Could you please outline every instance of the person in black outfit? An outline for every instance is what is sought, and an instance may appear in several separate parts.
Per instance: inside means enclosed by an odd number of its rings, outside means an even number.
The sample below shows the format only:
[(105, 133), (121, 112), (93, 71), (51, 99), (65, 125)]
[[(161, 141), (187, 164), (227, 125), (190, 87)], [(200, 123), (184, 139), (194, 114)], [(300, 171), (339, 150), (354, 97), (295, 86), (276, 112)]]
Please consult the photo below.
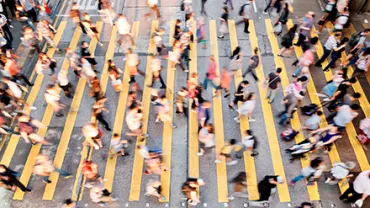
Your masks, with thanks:
[(16, 9), (17, 11), (16, 6), (16, 0), (5, 0), (6, 4), (9, 9), (9, 10), (12, 15), (12, 17), (16, 17)]
[(234, 102), (232, 102), (227, 106), (231, 109), (233, 109), (233, 106), (238, 104), (239, 101), (242, 102), (244, 101), (245, 93), (247, 90), (246, 88), (248, 87), (249, 83), (247, 80), (243, 80), (239, 85), (237, 89), (237, 90), (234, 95), (235, 95), (235, 97), (233, 101)]
[(24, 192), (31, 192), (31, 189), (29, 189), (22, 184), (16, 177), (17, 176), (20, 174), (10, 169), (4, 165), (0, 164), (0, 179), (3, 184), (11, 188), (11, 190), (13, 186), (17, 186), (19, 188)]
[(334, 49), (333, 50), (331, 54), (331, 60), (328, 64), (323, 70), (324, 71), (329, 71), (329, 68), (333, 67), (338, 59), (342, 58), (341, 57), (342, 52), (346, 50), (345, 49), (346, 43), (350, 40), (346, 37), (341, 40), (340, 45), (338, 48)]
[(266, 13), (267, 13), (268, 10), (272, 5), (275, 9), (276, 7), (276, 13), (280, 13), (281, 7), (281, 0), (270, 0), (268, 4), (266, 6), (263, 12)]
[(273, 189), (276, 189), (277, 184), (281, 184), (284, 182), (282, 177), (277, 175), (266, 175), (263, 180), (258, 183), (258, 190), (260, 195), (260, 199), (257, 201), (267, 201), (269, 198)]
[(91, 54), (89, 51), (89, 44), (87, 42), (83, 41), (81, 44), (81, 58), (85, 58), (93, 67), (94, 72), (97, 73), (98, 73), (96, 69), (97, 65), (97, 63), (95, 59)]
[(205, 14), (203, 15), (208, 16), (205, 9), (205, 3), (208, 1), (206, 0), (201, 0), (201, 14)]
[(333, 96), (332, 96), (330, 100), (331, 100), (330, 104), (329, 104), (328, 108), (330, 111), (334, 111), (340, 102), (342, 102), (344, 97), (347, 93), (349, 87), (353, 84), (357, 82), (357, 79), (353, 77), (354, 78), (352, 78), (348, 80), (344, 80), (338, 87), (336, 91)]
[(97, 100), (93, 106), (93, 114), (100, 123), (104, 126), (107, 131), (111, 131), (111, 127), (110, 129), (108, 122), (104, 119), (103, 112), (104, 111), (109, 112), (104, 106), (105, 101), (106, 103), (107, 98), (103, 97), (98, 99)]

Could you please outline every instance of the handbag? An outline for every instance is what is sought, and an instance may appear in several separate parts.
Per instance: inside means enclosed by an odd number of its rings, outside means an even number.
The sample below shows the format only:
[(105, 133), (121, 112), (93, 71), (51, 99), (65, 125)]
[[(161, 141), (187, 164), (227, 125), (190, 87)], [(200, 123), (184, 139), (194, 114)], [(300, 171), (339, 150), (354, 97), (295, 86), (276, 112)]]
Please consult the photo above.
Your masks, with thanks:
[(47, 3), (45, 1), (44, 5), (45, 11), (48, 15), (50, 15), (52, 11), (51, 10)]

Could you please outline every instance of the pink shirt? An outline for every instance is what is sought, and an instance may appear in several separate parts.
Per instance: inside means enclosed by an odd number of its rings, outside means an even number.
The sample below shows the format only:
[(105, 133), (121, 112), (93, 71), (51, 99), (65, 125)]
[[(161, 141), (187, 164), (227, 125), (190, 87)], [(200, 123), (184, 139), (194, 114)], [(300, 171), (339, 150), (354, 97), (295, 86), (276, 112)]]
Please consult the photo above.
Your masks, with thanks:
[(217, 76), (216, 71), (216, 63), (213, 61), (212, 60), (209, 64), (207, 71), (207, 78), (211, 80), (212, 80)]

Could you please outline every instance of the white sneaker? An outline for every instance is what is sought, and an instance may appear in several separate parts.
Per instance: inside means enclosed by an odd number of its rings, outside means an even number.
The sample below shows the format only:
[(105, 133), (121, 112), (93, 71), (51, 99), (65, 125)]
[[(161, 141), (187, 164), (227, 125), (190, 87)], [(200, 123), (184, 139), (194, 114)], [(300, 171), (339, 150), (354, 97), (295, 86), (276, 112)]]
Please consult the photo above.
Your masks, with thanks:
[(238, 160), (233, 160), (231, 161), (226, 163), (226, 165), (231, 165), (229, 166), (234, 165), (238, 163)]
[(240, 123), (240, 121), (238, 117), (235, 117), (234, 120), (235, 121), (238, 123)]
[(263, 11), (263, 14), (268, 14), (268, 12)]
[(249, 122), (254, 122), (257, 121), (253, 118), (249, 118)]
[(215, 163), (221, 163), (222, 161), (217, 159), (216, 158)]
[(198, 156), (203, 156), (203, 153), (202, 152), (198, 152), (197, 155)]
[(187, 69), (183, 72), (188, 73), (190, 71)]
[(29, 110), (36, 110), (37, 108), (33, 106), (28, 107), (31, 109)]
[(227, 196), (228, 200), (234, 200), (236, 198), (232, 196), (228, 197)]
[(325, 98), (325, 99), (322, 100), (324, 101), (330, 101), (330, 99), (329, 98)]
[(97, 43), (101, 46), (103, 46), (103, 43), (99, 42)]

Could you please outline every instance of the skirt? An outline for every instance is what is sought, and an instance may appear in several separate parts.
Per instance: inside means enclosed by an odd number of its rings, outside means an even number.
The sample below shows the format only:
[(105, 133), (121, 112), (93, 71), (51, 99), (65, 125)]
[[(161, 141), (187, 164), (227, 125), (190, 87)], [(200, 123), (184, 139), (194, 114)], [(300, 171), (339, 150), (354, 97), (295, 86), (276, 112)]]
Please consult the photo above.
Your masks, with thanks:
[(227, 27), (226, 22), (221, 22), (219, 32), (223, 34), (227, 33), (228, 32), (228, 28)]

